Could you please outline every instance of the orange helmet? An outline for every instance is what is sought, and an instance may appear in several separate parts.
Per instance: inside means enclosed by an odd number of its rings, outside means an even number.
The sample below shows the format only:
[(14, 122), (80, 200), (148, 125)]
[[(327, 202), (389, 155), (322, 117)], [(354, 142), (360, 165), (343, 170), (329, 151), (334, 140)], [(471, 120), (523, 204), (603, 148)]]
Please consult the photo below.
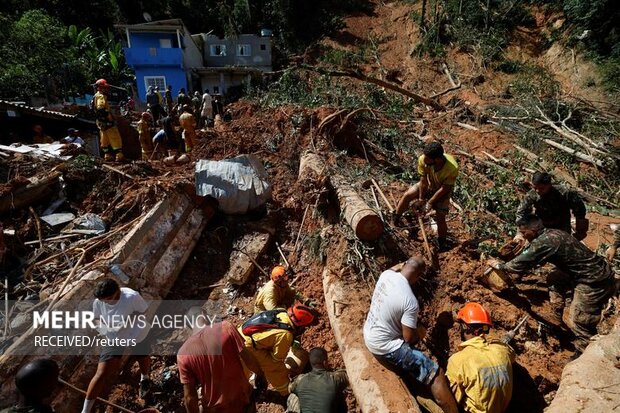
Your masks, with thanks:
[(144, 112), (141, 114), (141, 118), (145, 119), (149, 119), (151, 118), (151, 114), (148, 112)]
[(296, 304), (288, 308), (287, 312), (291, 320), (297, 327), (301, 327), (310, 325), (314, 322), (316, 318), (316, 314), (315, 310), (310, 307), (300, 304)]
[(467, 324), (481, 324), (485, 325), (492, 326), (492, 322), (491, 317), (489, 313), (483, 306), (478, 303), (473, 302), (469, 302), (464, 305), (457, 313), (457, 319)]
[(95, 83), (95, 85), (100, 86), (108, 86), (106, 79), (98, 79)]
[(271, 276), (271, 280), (275, 282), (283, 278), (287, 278), (287, 276), (286, 269), (282, 266), (276, 266), (272, 269)]

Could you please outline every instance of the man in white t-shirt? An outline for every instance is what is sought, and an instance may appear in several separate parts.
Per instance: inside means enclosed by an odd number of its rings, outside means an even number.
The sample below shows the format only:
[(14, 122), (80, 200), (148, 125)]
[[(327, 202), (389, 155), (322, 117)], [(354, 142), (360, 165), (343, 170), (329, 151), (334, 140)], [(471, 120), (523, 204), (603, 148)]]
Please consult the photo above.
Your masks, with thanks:
[(96, 298), (93, 304), (93, 310), (95, 317), (95, 321), (99, 323), (98, 330), (108, 341), (108, 345), (103, 346), (96, 372), (89, 384), (83, 406), (82, 413), (89, 413), (111, 375), (118, 370), (122, 356), (127, 353), (136, 357), (138, 362), (141, 375), (140, 386), (140, 397), (145, 398), (149, 392), (151, 383), (149, 377), (151, 361), (150, 356), (150, 348), (147, 336), (150, 329), (150, 325), (144, 314), (149, 306), (139, 293), (129, 288), (121, 288), (114, 279), (104, 279), (96, 285), (94, 293)]
[(207, 127), (209, 123), (213, 116), (212, 102), (212, 98), (210, 94), (208, 89), (205, 89), (205, 93), (202, 95), (202, 99), (200, 115), (200, 126)]
[(413, 347), (425, 337), (426, 331), (424, 327), (417, 327), (419, 308), (418, 302), (411, 288), (418, 280), (424, 272), (426, 267), (423, 259), (418, 256), (407, 259), (400, 272), (389, 270), (383, 272), (376, 284), (367, 318), (364, 327), (364, 337), (365, 343), (370, 352), (384, 365), (402, 376), (410, 375), (417, 381), (429, 387), (434, 398), (445, 413), (458, 413), (457, 405), (444, 372), (433, 360)]

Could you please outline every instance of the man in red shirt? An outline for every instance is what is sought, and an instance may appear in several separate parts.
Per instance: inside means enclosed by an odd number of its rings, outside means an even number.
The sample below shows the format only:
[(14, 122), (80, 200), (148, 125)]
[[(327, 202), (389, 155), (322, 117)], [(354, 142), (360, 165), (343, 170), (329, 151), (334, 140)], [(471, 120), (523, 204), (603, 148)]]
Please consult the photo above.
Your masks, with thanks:
[(247, 379), (242, 362), (257, 375), (257, 379), (265, 384), (263, 372), (253, 356), (245, 347), (243, 339), (233, 325), (225, 320), (203, 328), (188, 339), (178, 351), (177, 358), (180, 380), (184, 387), (184, 400), (187, 413), (199, 413), (199, 400), (196, 387), (200, 383), (202, 390), (202, 411), (206, 413), (241, 413), (245, 411), (250, 402), (252, 387)]

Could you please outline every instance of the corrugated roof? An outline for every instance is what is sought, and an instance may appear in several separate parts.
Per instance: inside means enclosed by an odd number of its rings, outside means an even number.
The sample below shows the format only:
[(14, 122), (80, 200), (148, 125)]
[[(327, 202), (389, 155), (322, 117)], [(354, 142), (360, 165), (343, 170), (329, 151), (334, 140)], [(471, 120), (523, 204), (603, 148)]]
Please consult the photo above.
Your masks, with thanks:
[(23, 104), (1, 100), (0, 101), (0, 108), (7, 109), (14, 109), (15, 111), (47, 117), (51, 118), (64, 119), (66, 120), (71, 119), (75, 119), (78, 117), (75, 115), (71, 115), (55, 111), (48, 110), (41, 108), (37, 108)]

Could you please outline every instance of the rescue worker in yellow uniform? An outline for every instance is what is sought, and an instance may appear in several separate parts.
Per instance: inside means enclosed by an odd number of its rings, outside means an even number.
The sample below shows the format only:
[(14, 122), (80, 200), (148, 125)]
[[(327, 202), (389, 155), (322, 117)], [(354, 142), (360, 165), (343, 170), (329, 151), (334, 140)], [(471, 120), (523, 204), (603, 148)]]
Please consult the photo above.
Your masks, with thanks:
[(188, 155), (197, 144), (196, 125), (196, 121), (194, 116), (192, 113), (192, 107), (186, 104), (182, 108), (183, 112), (179, 118), (179, 122), (180, 126), (183, 130), (182, 134), (182, 138), (185, 144), (185, 151)]
[(140, 121), (137, 124), (137, 129), (139, 136), (139, 140), (141, 147), (142, 160), (146, 161), (150, 160), (154, 150), (153, 145), (151, 134), (151, 129), (150, 127), (152, 118), (150, 112), (142, 112)]
[(458, 346), (460, 350), (449, 358), (446, 370), (446, 375), (450, 383), (450, 387), (461, 410), (466, 413), (501, 413), (505, 412), (511, 400), (513, 387), (513, 373), (512, 364), (515, 359), (514, 351), (507, 343), (508, 339), (501, 340), (489, 339), (487, 335), (492, 325), (490, 314), (478, 303), (469, 302), (459, 311), (457, 317), (461, 330), (462, 343)]
[[(266, 329), (248, 336), (243, 333), (243, 328), (239, 329), (245, 342), (245, 346), (252, 354), (259, 364), (267, 381), (276, 391), (285, 397), (289, 392), (288, 387), (290, 382), (289, 373), (285, 360), (293, 343), (294, 337), (302, 333), (304, 328), (313, 324), (316, 318), (316, 312), (311, 308), (301, 304), (297, 304), (276, 314), (276, 321), (282, 328), (275, 327)], [(248, 378), (252, 375), (247, 368)]]
[(262, 287), (257, 296), (254, 308), (254, 314), (278, 308), (287, 308), (294, 303), (296, 293), (294, 289), (289, 286), (288, 279), (288, 274), (283, 266), (275, 266), (271, 273), (271, 280)]
[(97, 88), (97, 92), (93, 99), (96, 116), (96, 123), (100, 131), (100, 145), (104, 154), (105, 161), (115, 161), (119, 162), (124, 160), (124, 156), (122, 152), (122, 140), (113, 115), (109, 107), (107, 95), (109, 91), (109, 86), (105, 79), (98, 79), (95, 84)]

